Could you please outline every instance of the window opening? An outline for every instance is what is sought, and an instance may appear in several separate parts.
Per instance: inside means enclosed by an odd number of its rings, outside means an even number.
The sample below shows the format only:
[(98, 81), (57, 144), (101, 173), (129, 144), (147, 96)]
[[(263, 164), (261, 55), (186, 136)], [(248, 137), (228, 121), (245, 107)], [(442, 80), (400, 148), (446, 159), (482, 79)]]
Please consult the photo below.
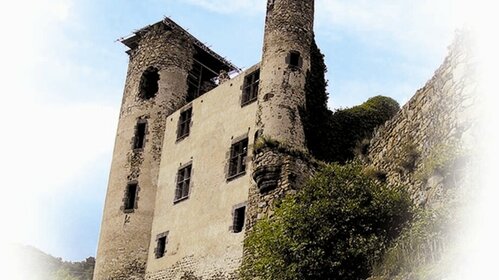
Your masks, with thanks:
[(242, 100), (241, 105), (243, 106), (252, 102), (256, 100), (258, 95), (259, 83), (260, 71), (259, 69), (255, 71), (246, 76), (244, 80), (243, 91)]
[(159, 87), (158, 83), (160, 78), (158, 69), (154, 67), (151, 67), (144, 71), (144, 72), (141, 78), (140, 85), (140, 91), (139, 95), (141, 98), (146, 100), (155, 97), (158, 91)]
[(191, 70), (189, 71), (187, 81), (188, 85), (188, 89), (187, 102), (189, 102), (209, 91), (217, 86), (214, 80), (218, 77), (218, 73), (211, 69), (207, 66), (195, 59), (192, 66)]
[(134, 149), (141, 149), (144, 147), (145, 143), (145, 139), (147, 122), (144, 120), (139, 120), (136, 126), (136, 128), (134, 140)]
[(291, 51), (289, 55), (289, 65), (293, 67), (300, 67), (300, 53), (295, 51)]
[(247, 153), (248, 139), (246, 138), (236, 143), (231, 146), (230, 158), (229, 169), (229, 178), (231, 178), (245, 173), (246, 167), (246, 159)]
[(124, 208), (125, 211), (133, 211), (135, 207), (137, 194), (137, 183), (129, 183), (127, 186), (126, 192), (126, 196)]
[(192, 165), (185, 166), (187, 167), (182, 168), (178, 171), (177, 178), (177, 182), (175, 194), (175, 201), (178, 201), (187, 198), (189, 194), (189, 190), (190, 184)]
[(178, 128), (177, 136), (177, 140), (184, 138), (188, 136), (190, 132), (190, 128), (192, 113), (192, 108), (190, 108), (180, 113)]
[(166, 249), (166, 236), (162, 236), (157, 239), (156, 257), (157, 258), (161, 258), (165, 255)]
[(234, 210), (233, 223), (233, 231), (234, 233), (238, 233), (242, 231), (244, 227), (245, 217), (245, 213), (246, 207), (244, 206)]

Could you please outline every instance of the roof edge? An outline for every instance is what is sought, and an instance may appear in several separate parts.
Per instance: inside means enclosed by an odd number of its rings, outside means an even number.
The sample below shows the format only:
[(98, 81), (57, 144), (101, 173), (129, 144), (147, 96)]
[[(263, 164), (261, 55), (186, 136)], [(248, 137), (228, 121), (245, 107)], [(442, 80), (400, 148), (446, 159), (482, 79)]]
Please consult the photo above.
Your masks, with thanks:
[(133, 34), (120, 38), (116, 41), (119, 41), (126, 46), (131, 49), (135, 48), (141, 36), (141, 33), (147, 32), (151, 27), (157, 24), (162, 23), (171, 28), (179, 30), (186, 35), (192, 40), (193, 44), (209, 54), (222, 63), (226, 65), (230, 68), (230, 71), (234, 71), (241, 72), (242, 70), (227, 59), (223, 57), (211, 49), (175, 22), (169, 17), (165, 17), (163, 20), (147, 26), (133, 32)]

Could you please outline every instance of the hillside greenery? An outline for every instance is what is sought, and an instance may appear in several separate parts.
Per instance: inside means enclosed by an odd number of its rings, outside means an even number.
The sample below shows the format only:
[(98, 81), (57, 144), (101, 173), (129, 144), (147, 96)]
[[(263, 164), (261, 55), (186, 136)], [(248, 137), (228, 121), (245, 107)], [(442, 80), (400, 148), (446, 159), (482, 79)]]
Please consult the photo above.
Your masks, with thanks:
[(22, 272), (23, 277), (32, 280), (92, 280), (95, 263), (95, 258), (89, 257), (82, 261), (76, 262), (64, 261), (60, 258), (57, 258), (43, 252), (31, 246), (23, 246), (19, 245), (14, 249), (17, 253), (18, 262), (26, 268)]
[(317, 172), (315, 176), (294, 195), (287, 195), (277, 207), (272, 219), (264, 218), (258, 221), (245, 240), (245, 248), (248, 253), (241, 269), (241, 279), (259, 279), (263, 280), (278, 279), (282, 280), (331, 279), (365, 279), (369, 276), (371, 265), (379, 259), (392, 240), (398, 236), (403, 227), (412, 216), (412, 205), (407, 194), (399, 188), (390, 188), (385, 184), (363, 174), (361, 164), (349, 162), (344, 165), (334, 164), (327, 165)]

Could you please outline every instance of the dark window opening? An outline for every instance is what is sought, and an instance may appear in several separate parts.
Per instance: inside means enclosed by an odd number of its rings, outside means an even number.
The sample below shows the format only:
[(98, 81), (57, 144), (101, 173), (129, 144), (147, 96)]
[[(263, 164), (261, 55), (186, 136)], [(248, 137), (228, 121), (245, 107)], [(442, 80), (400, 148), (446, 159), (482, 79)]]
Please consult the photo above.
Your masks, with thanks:
[(133, 211), (135, 207), (137, 194), (137, 183), (129, 183), (127, 186), (126, 193), (124, 209), (126, 211)]
[(246, 167), (247, 148), (248, 144), (247, 138), (236, 143), (231, 146), (230, 157), (229, 168), (229, 172), (228, 177), (231, 178), (245, 173)]
[(175, 194), (175, 201), (183, 200), (189, 196), (189, 189), (190, 185), (191, 173), (192, 165), (185, 166), (187, 167), (182, 168), (178, 171), (177, 178), (177, 182)]
[(220, 74), (222, 70), (228, 73), (239, 70), (234, 66), (230, 62), (212, 52), (209, 48), (201, 45), (203, 44), (193, 43), (194, 50), (194, 54), (190, 70), (186, 79), (187, 88), (186, 97), (186, 101), (189, 102), (211, 90), (220, 84)]
[(166, 236), (162, 236), (157, 239), (157, 245), (155, 254), (156, 258), (161, 258), (165, 255), (166, 251)]
[(260, 70), (258, 69), (245, 77), (243, 87), (243, 91), (241, 105), (243, 106), (252, 102), (256, 100), (258, 94), (259, 84)]
[(154, 67), (150, 67), (145, 71), (144, 72), (141, 78), (140, 85), (140, 90), (139, 97), (146, 100), (155, 97), (159, 89), (159, 87), (158, 83), (160, 78), (159, 75), (159, 71), (158, 69)]
[(194, 60), (192, 68), (189, 72), (187, 81), (188, 85), (188, 92), (187, 96), (186, 101), (189, 102), (209, 91), (217, 86), (214, 80), (218, 77), (218, 73), (206, 66), (202, 63), (196, 60)]
[(238, 233), (242, 231), (244, 227), (245, 221), (245, 211), (246, 207), (244, 206), (234, 210), (233, 230), (234, 233)]
[(182, 139), (188, 136), (190, 131), (190, 127), (192, 114), (192, 108), (190, 108), (180, 113), (177, 135), (177, 140)]
[(292, 67), (301, 67), (301, 62), (300, 53), (295, 51), (291, 51), (289, 55), (289, 65)]
[(145, 143), (145, 138), (146, 132), (147, 122), (143, 120), (139, 120), (139, 121), (136, 126), (136, 128), (134, 140), (134, 149), (141, 149), (144, 147)]

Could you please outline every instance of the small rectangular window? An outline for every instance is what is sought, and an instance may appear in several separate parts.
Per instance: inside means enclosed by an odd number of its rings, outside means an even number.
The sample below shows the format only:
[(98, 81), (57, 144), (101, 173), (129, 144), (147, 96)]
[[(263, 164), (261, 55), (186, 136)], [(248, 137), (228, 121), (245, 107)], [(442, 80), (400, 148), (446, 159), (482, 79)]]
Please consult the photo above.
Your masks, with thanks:
[(245, 221), (245, 213), (246, 207), (244, 206), (234, 210), (233, 219), (233, 231), (234, 233), (238, 233), (242, 231), (244, 227)]
[(227, 177), (232, 178), (245, 173), (246, 167), (246, 162), (248, 142), (247, 138), (236, 143), (231, 146), (229, 166), (229, 173)]
[(139, 120), (136, 126), (134, 141), (134, 149), (141, 149), (144, 147), (145, 141), (146, 130), (147, 122), (144, 120)]
[(137, 183), (129, 183), (127, 186), (126, 193), (124, 209), (126, 211), (133, 211), (135, 207), (137, 194)]
[(188, 197), (189, 195), (189, 190), (191, 178), (191, 175), (192, 165), (188, 165), (188, 166), (182, 168), (178, 171), (177, 178), (177, 182), (175, 194), (175, 201), (179, 201), (184, 199)]
[(190, 108), (180, 113), (179, 124), (178, 122), (177, 140), (183, 139), (184, 138), (188, 136), (190, 131), (190, 127), (192, 112), (192, 108)]
[(157, 244), (155, 257), (157, 258), (161, 258), (165, 255), (166, 251), (166, 236), (162, 236), (157, 239)]
[(290, 51), (287, 57), (286, 58), (286, 62), (289, 66), (290, 68), (294, 69), (301, 68), (302, 66), (302, 59), (299, 51)]
[(259, 69), (247, 75), (244, 79), (242, 98), (241, 102), (241, 106), (243, 106), (248, 104), (256, 100), (258, 95), (259, 83), (260, 71)]

